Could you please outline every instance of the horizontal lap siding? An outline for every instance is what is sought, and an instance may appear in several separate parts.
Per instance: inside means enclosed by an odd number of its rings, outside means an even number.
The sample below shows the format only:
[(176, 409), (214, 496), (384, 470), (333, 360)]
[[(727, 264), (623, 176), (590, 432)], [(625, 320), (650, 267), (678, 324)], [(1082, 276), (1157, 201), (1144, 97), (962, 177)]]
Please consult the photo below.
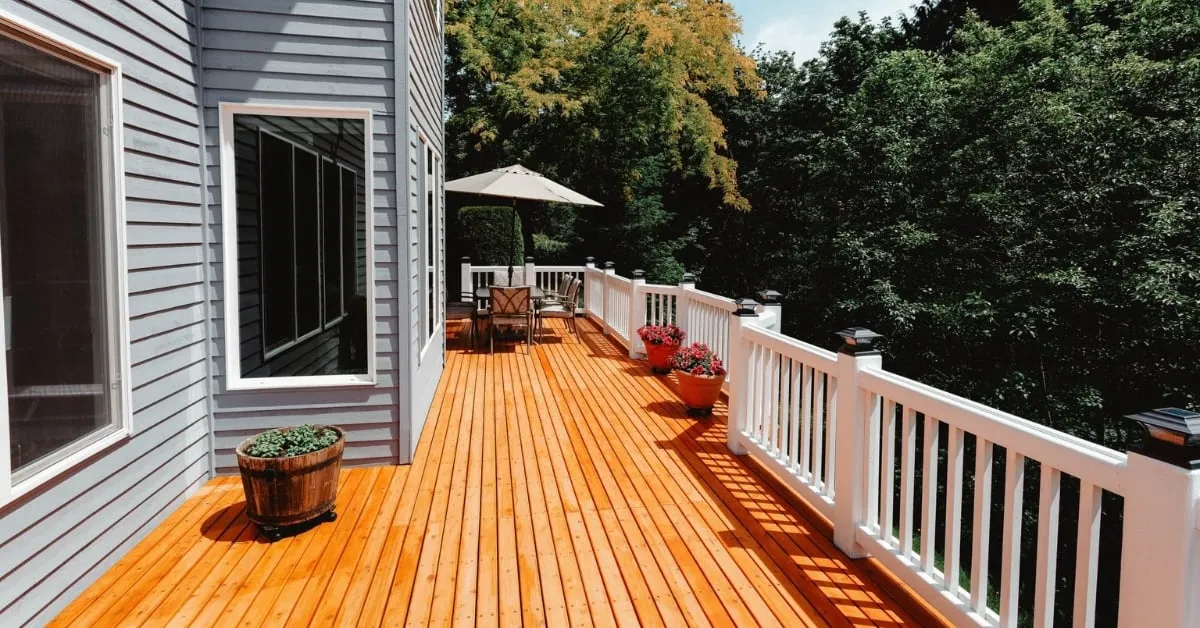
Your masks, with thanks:
[(0, 507), (0, 626), (39, 625), (47, 620), (115, 562), (207, 478), (209, 451), (203, 249), (204, 244), (194, 7), (183, 0), (34, 0), (3, 3), (2, 8), (55, 34), (111, 58), (123, 65), (123, 127), (127, 224), (134, 435), (11, 504)]
[[(444, 365), (444, 337), (435, 338), (422, 362), (417, 348), (423, 346), (427, 331), (421, 328), (419, 309), (427, 297), (421, 293), (421, 275), (419, 242), (420, 216), (423, 202), (419, 177), (423, 177), (420, 134), (424, 135), (444, 161), (443, 117), (444, 63), (441, 22), (434, 16), (434, 4), (445, 0), (407, 0), (407, 81), (405, 93), (408, 111), (408, 135), (406, 139), (409, 194), (408, 199), (409, 241), (408, 254), (409, 332), (413, 348), (410, 364), (414, 374), (411, 407), (414, 435), (420, 434)], [(445, 260), (436, 270), (441, 278), (439, 285), (445, 285)], [(444, 239), (444, 211), (443, 221), (437, 228), (438, 237)], [(445, 303), (445, 294), (437, 296)], [(409, 447), (415, 447), (415, 436)]]
[[(204, 0), (202, 20), (205, 98), (204, 119), (208, 164), (204, 182), (208, 190), (212, 266), (206, 291), (215, 304), (210, 328), (214, 394), (215, 443), (217, 472), (235, 472), (234, 448), (243, 439), (267, 428), (304, 423), (334, 423), (346, 428), (348, 440), (344, 456), (348, 464), (392, 464), (409, 459), (400, 443), (407, 441), (407, 417), (398, 416), (407, 405), (407, 365), (400, 357), (399, 331), (403, 314), (395, 287), (401, 276), (401, 261), (397, 255), (395, 102), (396, 89), (392, 2), (336, 0), (306, 2), (291, 0)], [(225, 392), (223, 299), (218, 110), (219, 102), (251, 102), (279, 104), (370, 108), (373, 112), (373, 182), (359, 181), (374, 203), (374, 270), (377, 385), (372, 388), (339, 388), (236, 392)], [(356, 277), (357, 288), (365, 290), (367, 275)], [(359, 241), (366, 240), (365, 222), (360, 225)]]

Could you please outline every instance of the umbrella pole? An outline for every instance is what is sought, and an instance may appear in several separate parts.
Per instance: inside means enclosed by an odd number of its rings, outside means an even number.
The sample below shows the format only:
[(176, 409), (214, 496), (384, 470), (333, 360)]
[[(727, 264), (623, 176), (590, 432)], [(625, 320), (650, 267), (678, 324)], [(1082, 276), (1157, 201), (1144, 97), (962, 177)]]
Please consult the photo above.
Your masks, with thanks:
[(512, 201), (512, 220), (510, 237), (510, 241), (512, 249), (510, 253), (510, 260), (508, 268), (508, 281), (507, 285), (512, 286), (514, 271), (514, 263), (513, 259), (516, 255), (517, 250), (516, 233), (517, 217), (515, 197)]

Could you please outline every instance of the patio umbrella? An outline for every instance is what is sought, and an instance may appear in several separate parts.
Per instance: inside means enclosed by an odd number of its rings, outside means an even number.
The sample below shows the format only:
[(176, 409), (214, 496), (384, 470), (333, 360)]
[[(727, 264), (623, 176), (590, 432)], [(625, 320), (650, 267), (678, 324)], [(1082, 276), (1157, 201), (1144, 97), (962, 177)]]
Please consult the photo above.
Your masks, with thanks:
[(509, 284), (511, 284), (513, 273), (512, 258), (515, 254), (517, 246), (516, 237), (516, 224), (517, 220), (516, 201), (520, 199), (602, 207), (601, 203), (595, 201), (518, 164), (447, 182), (444, 187), (446, 191), (507, 198), (512, 200), (513, 208), (513, 220), (511, 234), (513, 252), (508, 269)]

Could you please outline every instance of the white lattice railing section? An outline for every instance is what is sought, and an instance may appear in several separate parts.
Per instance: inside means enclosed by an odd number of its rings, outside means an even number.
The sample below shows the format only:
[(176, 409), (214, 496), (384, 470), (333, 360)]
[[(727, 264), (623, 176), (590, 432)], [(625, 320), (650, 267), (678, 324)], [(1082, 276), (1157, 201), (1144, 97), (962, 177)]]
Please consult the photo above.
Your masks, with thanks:
[(606, 329), (610, 331), (628, 347), (635, 331), (630, 325), (631, 303), (633, 292), (633, 282), (629, 279), (612, 274), (608, 274), (605, 278), (604, 323)]
[(584, 270), (584, 311), (591, 316), (603, 319), (603, 306), (605, 291), (604, 281), (605, 275), (603, 271), (588, 265)]
[(639, 323), (649, 325), (657, 325), (678, 324), (677, 306), (679, 287), (670, 285), (652, 284), (645, 284), (639, 288), (639, 293), (645, 300), (645, 313), (644, 322), (638, 321)]
[(736, 307), (735, 300), (685, 286), (682, 290), (682, 296), (686, 331), (688, 335), (687, 341), (704, 343), (724, 359), (728, 361), (730, 354), (730, 318)]
[[(941, 600), (944, 614), (959, 621), (987, 625), (1015, 625), (1018, 617), (1018, 596), (1022, 560), (1036, 560), (1037, 580), (1034, 587), (1033, 614), (1035, 625), (1052, 625), (1054, 618), (1062, 477), (1067, 473), (1081, 482), (1075, 571), (1077, 575), (1073, 602), (1076, 624), (1093, 625), (1102, 491), (1123, 495), (1122, 475), (1127, 456), (883, 370), (867, 369), (859, 373), (860, 391), (867, 403), (865, 520), (858, 530), (859, 542), (910, 584)], [(1038, 478), (1037, 556), (1020, 555), (1026, 475)], [(988, 608), (990, 541), (994, 524), (1003, 526), (998, 609)], [(962, 573), (963, 538), (971, 539), (969, 576)], [(974, 462), (973, 487), (963, 483), (968, 449)], [(997, 523), (990, 518), (994, 499), (1003, 499), (1003, 519)], [(1003, 474), (1002, 495), (993, 495), (994, 474)], [(938, 522), (938, 495), (944, 495), (943, 520)], [(968, 492), (973, 512), (963, 513), (963, 504)], [(944, 460), (945, 474), (939, 474), (939, 460)]]
[(810, 503), (825, 515), (830, 516), (834, 498), (833, 483), (835, 449), (833, 445), (838, 381), (834, 374), (837, 364), (836, 354), (756, 326), (748, 326), (742, 330), (749, 378), (746, 422), (742, 432), (753, 453), (779, 477), (808, 498)]
[[(507, 282), (508, 270), (508, 266), (471, 266), (470, 271), (471, 286), (463, 286), (464, 298), (478, 288), (504, 284)], [(514, 273), (519, 269), (514, 268)]]
[(543, 290), (560, 294), (563, 292), (560, 288), (566, 277), (584, 278), (584, 267), (580, 266), (536, 266), (533, 273), (534, 281), (530, 284)]

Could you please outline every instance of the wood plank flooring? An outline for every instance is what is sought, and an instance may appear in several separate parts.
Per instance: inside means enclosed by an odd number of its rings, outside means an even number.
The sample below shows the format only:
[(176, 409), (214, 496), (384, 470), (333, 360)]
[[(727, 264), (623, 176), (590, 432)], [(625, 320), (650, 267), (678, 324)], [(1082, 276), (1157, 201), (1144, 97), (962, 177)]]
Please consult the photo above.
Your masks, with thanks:
[(52, 626), (375, 626), (424, 625), (669, 626), (866, 626), (937, 625), (944, 623), (872, 562), (847, 560), (828, 539), (828, 526), (747, 459), (732, 456), (724, 446), (724, 406), (710, 420), (688, 419), (669, 380), (624, 357), (624, 350), (586, 322), (579, 342), (554, 320), (537, 347), (498, 345), (496, 354), (466, 350), (455, 338), (413, 465), (343, 470), (336, 522), (269, 544), (246, 519), (239, 478), (214, 478), (62, 612)]

